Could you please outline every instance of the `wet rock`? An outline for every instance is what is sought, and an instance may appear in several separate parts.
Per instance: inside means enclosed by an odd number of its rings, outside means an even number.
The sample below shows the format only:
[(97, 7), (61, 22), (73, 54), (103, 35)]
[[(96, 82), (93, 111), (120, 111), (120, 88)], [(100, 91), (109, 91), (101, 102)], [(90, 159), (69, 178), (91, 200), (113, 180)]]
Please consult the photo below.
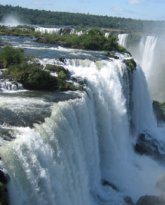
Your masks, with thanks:
[(0, 47), (4, 47), (6, 45), (2, 42), (0, 42)]
[(110, 186), (113, 190), (118, 191), (120, 190), (112, 183), (108, 181), (103, 179), (102, 181), (102, 185), (105, 186)]
[(152, 104), (154, 112), (154, 113), (156, 117), (156, 118), (158, 121), (159, 122), (165, 121), (165, 116), (161, 108), (161, 106), (159, 102), (155, 101), (154, 100)]
[(7, 172), (3, 167), (3, 164), (1, 160), (2, 160), (1, 155), (0, 158), (0, 205), (9, 205), (8, 200), (9, 202), (8, 198), (9, 199), (8, 195), (7, 184), (9, 181), (9, 176)]
[(71, 80), (81, 85), (83, 85), (87, 84), (87, 81), (84, 79), (80, 77), (76, 77), (75, 79), (75, 77), (71, 77)]
[(9, 177), (7, 173), (5, 173), (1, 168), (0, 171), (0, 183), (5, 184), (7, 184), (9, 180)]
[(164, 161), (165, 163), (165, 145), (164, 143), (157, 140), (153, 138), (150, 134), (146, 133), (141, 133), (140, 135), (139, 133), (138, 139), (134, 147), (135, 151), (138, 153), (142, 155), (144, 154), (150, 156), (155, 159), (158, 160)]
[(124, 202), (128, 205), (135, 205), (135, 204), (132, 199), (131, 197), (127, 196), (125, 197), (124, 198)]
[(3, 69), (4, 67), (4, 65), (1, 61), (0, 63), (0, 69)]
[(165, 205), (165, 197), (159, 196), (148, 196), (150, 195), (146, 196), (148, 195), (140, 197), (136, 204), (137, 205)]
[(61, 57), (60, 56), (59, 61), (62, 61), (60, 62), (65, 63), (65, 58)]
[(9, 205), (8, 198), (8, 193), (6, 185), (1, 183), (0, 181), (0, 205)]
[(156, 183), (157, 188), (160, 190), (161, 190), (161, 192), (165, 193), (165, 175), (161, 176), (160, 176)]
[[(6, 205), (10, 204), (8, 202), (8, 197), (7, 184), (9, 181), (9, 177), (5, 170), (0, 167), (0, 205)], [(0, 163), (1, 161), (1, 156), (0, 158)]]

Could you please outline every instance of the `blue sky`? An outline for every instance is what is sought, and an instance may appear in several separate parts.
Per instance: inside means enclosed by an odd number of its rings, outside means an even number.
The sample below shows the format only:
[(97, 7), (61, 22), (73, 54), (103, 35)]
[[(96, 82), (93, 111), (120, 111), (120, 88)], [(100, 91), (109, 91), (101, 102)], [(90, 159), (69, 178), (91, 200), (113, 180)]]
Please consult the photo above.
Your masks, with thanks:
[(7, 4), (16, 6), (18, 5), (24, 7), (37, 9), (41, 9), (57, 11), (64, 11), (73, 12), (86, 13), (112, 16), (127, 17), (139, 19), (164, 20), (165, 20), (165, 0), (0, 0), (0, 4), (6, 5)]

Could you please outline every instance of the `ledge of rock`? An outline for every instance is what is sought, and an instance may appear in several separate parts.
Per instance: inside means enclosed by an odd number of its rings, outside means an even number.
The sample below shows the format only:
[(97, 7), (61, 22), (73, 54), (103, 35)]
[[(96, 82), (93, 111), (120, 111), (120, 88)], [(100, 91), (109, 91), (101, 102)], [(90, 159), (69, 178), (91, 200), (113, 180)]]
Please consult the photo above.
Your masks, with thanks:
[[(0, 169), (0, 205), (9, 205), (8, 198), (7, 184), (9, 181), (9, 176), (1, 167)], [(1, 157), (0, 159), (1, 161)]]
[(163, 196), (151, 196), (148, 195), (140, 197), (136, 204), (137, 205), (165, 205), (165, 197)]
[(165, 144), (162, 142), (160, 142), (152, 137), (150, 134), (146, 133), (143, 133), (139, 134), (137, 141), (134, 147), (135, 151), (140, 154), (142, 155), (144, 154), (150, 156), (155, 159), (158, 160), (165, 161)]
[(113, 190), (118, 191), (120, 190), (116, 187), (117, 186), (112, 183), (104, 179), (102, 181), (102, 185), (105, 186), (110, 186)]
[(7, 173), (5, 173), (1, 168), (0, 171), (0, 183), (5, 184), (7, 184), (9, 180), (9, 177)]

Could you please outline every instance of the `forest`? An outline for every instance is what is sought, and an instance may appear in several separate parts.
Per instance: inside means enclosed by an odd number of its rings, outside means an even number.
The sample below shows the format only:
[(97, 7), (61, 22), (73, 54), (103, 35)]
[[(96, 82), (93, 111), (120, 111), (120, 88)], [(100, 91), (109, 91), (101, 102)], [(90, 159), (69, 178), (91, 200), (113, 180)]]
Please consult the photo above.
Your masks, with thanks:
[(10, 14), (15, 15), (22, 21), (27, 24), (40, 25), (48, 26), (61, 25), (69, 26), (70, 25), (74, 26), (97, 27), (116, 29), (122, 30), (125, 31), (148, 31), (152, 33), (153, 29), (157, 31), (165, 27), (165, 22), (163, 21), (152, 21), (136, 20), (128, 18), (123, 18), (108, 16), (101, 16), (88, 14), (74, 13), (63, 12), (59, 12), (40, 10), (36, 10), (32, 9), (22, 8), (18, 6), (14, 7), (9, 5), (4, 6), (0, 4), (0, 21), (2, 21), (5, 16)]

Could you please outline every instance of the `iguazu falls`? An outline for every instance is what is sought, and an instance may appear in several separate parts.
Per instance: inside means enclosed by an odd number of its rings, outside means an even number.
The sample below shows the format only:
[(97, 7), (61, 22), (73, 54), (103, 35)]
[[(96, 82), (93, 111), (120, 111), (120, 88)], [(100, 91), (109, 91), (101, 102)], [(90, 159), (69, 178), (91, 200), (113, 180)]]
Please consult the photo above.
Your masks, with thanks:
[[(18, 7), (0, 5), (0, 205), (165, 205), (165, 199), (165, 73), (165, 39), (163, 35), (164, 21), (147, 21), (113, 17), (84, 14), (61, 13), (62, 17), (56, 12), (35, 10)], [(57, 18), (53, 25), (52, 21), (52, 15)], [(132, 5), (141, 1), (129, 1)], [(92, 26), (92, 22), (97, 22), (96, 26)], [(99, 20), (104, 25), (100, 27)], [(88, 22), (87, 27), (84, 22)]]

